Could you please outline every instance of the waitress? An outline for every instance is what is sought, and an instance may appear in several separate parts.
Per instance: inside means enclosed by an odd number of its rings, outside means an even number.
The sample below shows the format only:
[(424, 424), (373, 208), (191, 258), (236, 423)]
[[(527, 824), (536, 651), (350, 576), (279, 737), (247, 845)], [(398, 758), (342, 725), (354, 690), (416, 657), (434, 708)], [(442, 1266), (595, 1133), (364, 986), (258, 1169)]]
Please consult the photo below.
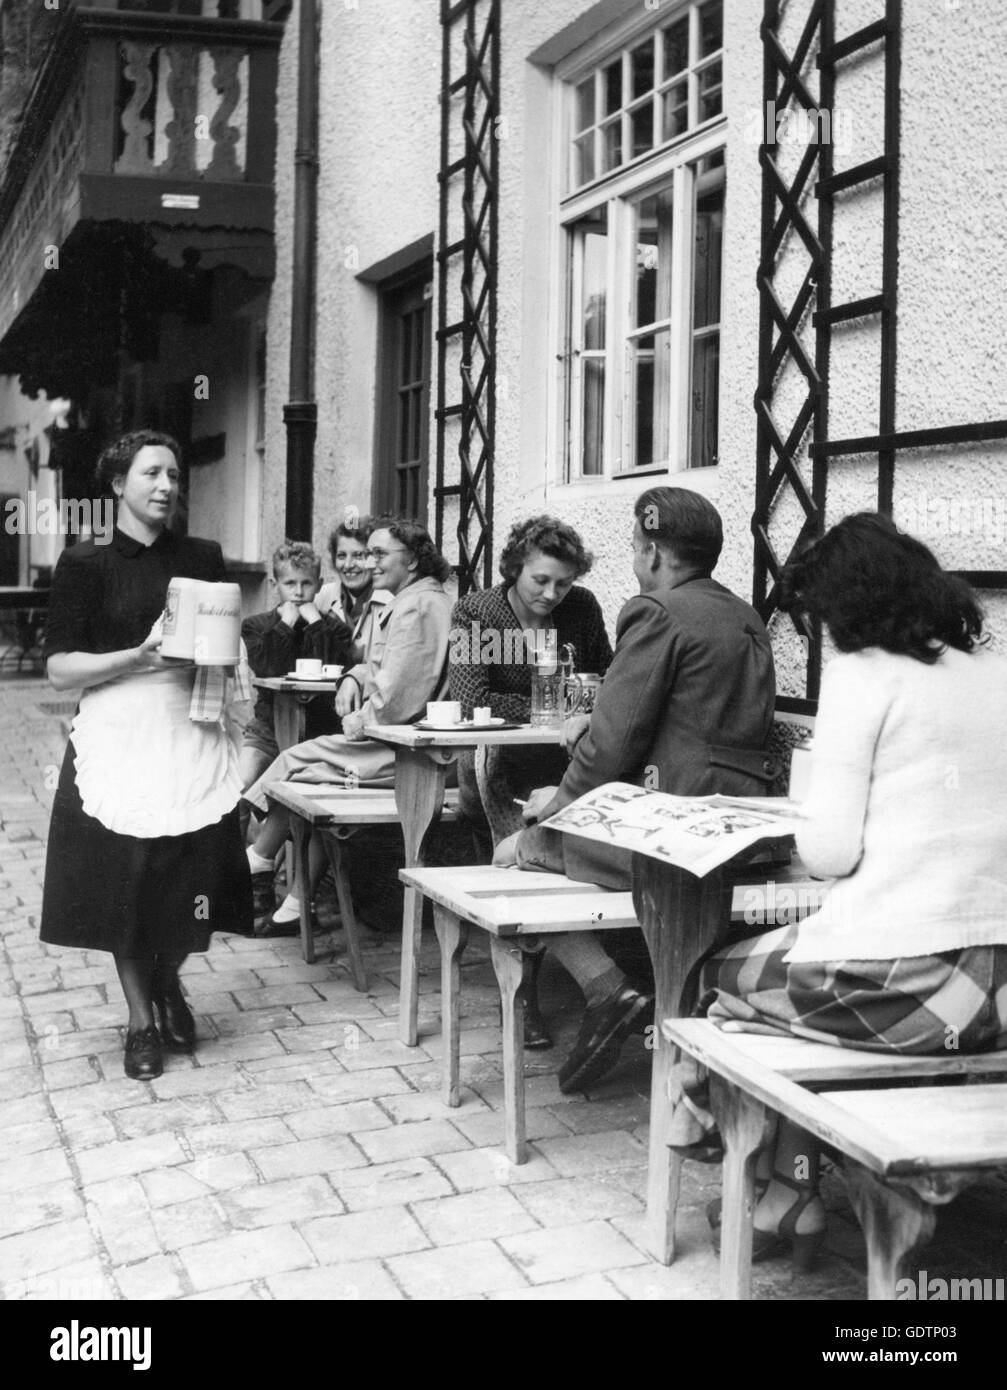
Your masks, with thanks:
[(123, 1070), (130, 1078), (150, 1080), (162, 1073), (162, 1047), (190, 1053), (195, 1045), (195, 1021), (181, 990), (178, 971), (188, 953), (207, 951), (212, 931), (252, 932), (251, 887), (238, 824), (238, 740), (226, 704), (219, 720), (198, 723), (190, 717), (194, 666), (160, 656), (161, 622), (169, 580), (178, 576), (220, 583), (226, 576), (218, 544), (173, 534), (170, 527), (179, 498), (179, 445), (167, 435), (145, 429), (125, 435), (103, 452), (97, 467), (97, 484), (117, 499), (116, 525), (110, 539), (84, 541), (63, 552), (54, 572), (45, 645), (49, 681), (58, 691), (83, 689), (55, 796), (49, 832), (41, 931), (43, 943), (112, 952), (129, 1010)]

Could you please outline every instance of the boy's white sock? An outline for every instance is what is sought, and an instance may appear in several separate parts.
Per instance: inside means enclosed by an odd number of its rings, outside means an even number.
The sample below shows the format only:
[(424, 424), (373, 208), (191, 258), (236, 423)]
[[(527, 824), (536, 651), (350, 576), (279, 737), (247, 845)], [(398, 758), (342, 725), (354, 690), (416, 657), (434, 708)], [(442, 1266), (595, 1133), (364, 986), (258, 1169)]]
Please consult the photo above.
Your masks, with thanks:
[(282, 923), (298, 920), (300, 915), (300, 900), (292, 894), (288, 894), (273, 915), (273, 922)]

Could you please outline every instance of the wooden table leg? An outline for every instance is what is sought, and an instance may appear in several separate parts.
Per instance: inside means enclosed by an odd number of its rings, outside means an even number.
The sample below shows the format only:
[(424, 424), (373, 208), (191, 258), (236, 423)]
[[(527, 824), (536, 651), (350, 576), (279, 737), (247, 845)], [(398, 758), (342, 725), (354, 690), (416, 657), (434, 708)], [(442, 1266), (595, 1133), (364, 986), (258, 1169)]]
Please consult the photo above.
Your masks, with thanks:
[[(930, 1241), (936, 1224), (936, 1214), (933, 1204), (912, 1187), (883, 1181), (867, 1168), (848, 1158), (845, 1169), (850, 1200), (863, 1230), (867, 1249), (868, 1299), (872, 1301), (892, 1301), (896, 1299), (902, 1261), (911, 1250)], [(936, 1199), (947, 1202), (958, 1189), (955, 1185)]]
[[(404, 840), (406, 868), (421, 866), (427, 833), (440, 814), (443, 802), (446, 779), (446, 763), (435, 760), (427, 751), (398, 747), (396, 751), (395, 798)], [(399, 1037), (408, 1047), (417, 1045), (420, 958), (422, 943), (422, 919), (423, 897), (414, 887), (406, 886), (404, 899), (400, 994)]]
[(648, 1242), (652, 1253), (662, 1264), (671, 1264), (675, 1254), (675, 1220), (679, 1196), (681, 1160), (668, 1146), (670, 1117), (669, 1084), (671, 1069), (678, 1058), (678, 1050), (660, 1040), (660, 1022), (667, 1017), (679, 1017), (694, 1005), (695, 981), (690, 977), (696, 964), (728, 927), (729, 913), (722, 872), (717, 870), (702, 879), (646, 856), (633, 855), (633, 899), (652, 960), (655, 979), (655, 1019), (648, 1168)]
[[(291, 691), (275, 691), (273, 697), (273, 715), (274, 733), (280, 753), (304, 740), (306, 717), (304, 704), (297, 700), (295, 693)], [(287, 893), (292, 891), (295, 863), (298, 863), (296, 845), (292, 851), (288, 845), (285, 855)], [(314, 960), (313, 945), (305, 947), (305, 960), (310, 963)], [(302, 888), (302, 917), (306, 891)], [(311, 941), (310, 923), (306, 938)], [(304, 930), (302, 925), (302, 943), (304, 940)], [(310, 900), (307, 905), (310, 914)]]
[(341, 837), (335, 828), (324, 828), (320, 833), (333, 874), (351, 969), (356, 990), (367, 992), (367, 976), (359, 940), (358, 925), (347, 880), (342, 850)]
[(443, 1059), (442, 1063), (443, 1097), (446, 1105), (457, 1108), (460, 1104), (460, 962), (469, 934), (469, 924), (439, 904), (434, 904), (434, 922), (441, 952), (441, 1006)]
[(751, 1274), (755, 1196), (755, 1172), (758, 1153), (767, 1141), (772, 1129), (772, 1119), (765, 1105), (713, 1073), (710, 1077), (711, 1106), (724, 1142), (723, 1188), (721, 1232), (721, 1295), (724, 1300), (749, 1300), (751, 1295)]
[(505, 1148), (508, 1158), (515, 1164), (523, 1164), (527, 1159), (524, 1077), (524, 994), (522, 986), (530, 969), (531, 956), (520, 948), (516, 942), (491, 936), (491, 958), (500, 989), (502, 1006), (505, 1125)]
[[(297, 876), (300, 887), (300, 931), (303, 957), (306, 963), (315, 962), (314, 938), (311, 920), (311, 899), (309, 857), (309, 847), (311, 835), (311, 827), (302, 817), (292, 812), (288, 812), (293, 840), (293, 860), (297, 867)], [(288, 893), (293, 889), (293, 875), (288, 873)]]

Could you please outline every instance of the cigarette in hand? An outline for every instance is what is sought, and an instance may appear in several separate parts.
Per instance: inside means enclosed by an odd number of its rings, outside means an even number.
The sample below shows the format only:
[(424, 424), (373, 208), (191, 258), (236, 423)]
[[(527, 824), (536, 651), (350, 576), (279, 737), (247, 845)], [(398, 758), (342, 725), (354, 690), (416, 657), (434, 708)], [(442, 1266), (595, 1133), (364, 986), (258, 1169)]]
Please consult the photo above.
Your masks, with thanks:
[(528, 805), (528, 801), (517, 798), (512, 798), (513, 802), (519, 806), (523, 808)]

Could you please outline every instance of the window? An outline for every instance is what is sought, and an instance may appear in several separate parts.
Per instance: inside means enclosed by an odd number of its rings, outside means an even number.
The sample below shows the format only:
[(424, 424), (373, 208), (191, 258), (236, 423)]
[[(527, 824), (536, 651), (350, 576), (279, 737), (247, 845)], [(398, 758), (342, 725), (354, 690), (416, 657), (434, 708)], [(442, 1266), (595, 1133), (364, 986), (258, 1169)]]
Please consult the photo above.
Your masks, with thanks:
[(570, 114), (569, 188), (561, 206), (566, 262), (566, 474), (568, 481), (651, 470), (709, 466), (716, 464), (722, 247), (725, 179), (723, 147), (726, 127), (721, 104), (722, 0), (693, 4), (583, 68), (568, 70), (565, 82)]
[(428, 481), (430, 363), (432, 267), (425, 264), (418, 273), (414, 270), (406, 281), (400, 276), (380, 289), (379, 400), (376, 457), (372, 503), (375, 512), (388, 512), (426, 521)]

